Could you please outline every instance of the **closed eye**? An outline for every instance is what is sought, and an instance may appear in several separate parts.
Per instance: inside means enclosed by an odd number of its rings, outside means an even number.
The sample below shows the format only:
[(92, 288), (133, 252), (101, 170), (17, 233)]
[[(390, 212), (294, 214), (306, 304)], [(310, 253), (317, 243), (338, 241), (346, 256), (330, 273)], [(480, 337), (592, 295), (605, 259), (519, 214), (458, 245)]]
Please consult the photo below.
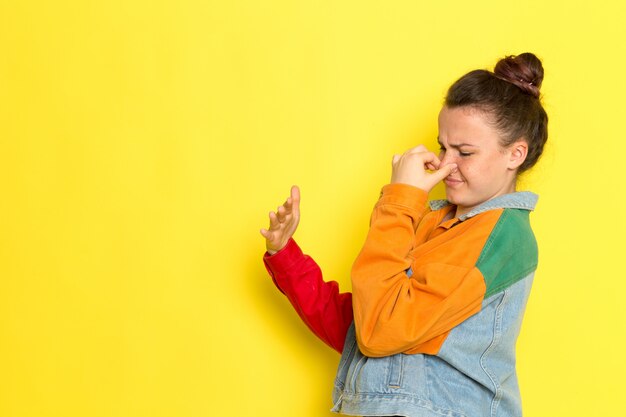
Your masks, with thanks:
[[(465, 152), (459, 151), (459, 156), (464, 157), (468, 157), (474, 154), (471, 152)], [(445, 147), (441, 146), (440, 147), (440, 152), (441, 152), (445, 153), (446, 151)]]

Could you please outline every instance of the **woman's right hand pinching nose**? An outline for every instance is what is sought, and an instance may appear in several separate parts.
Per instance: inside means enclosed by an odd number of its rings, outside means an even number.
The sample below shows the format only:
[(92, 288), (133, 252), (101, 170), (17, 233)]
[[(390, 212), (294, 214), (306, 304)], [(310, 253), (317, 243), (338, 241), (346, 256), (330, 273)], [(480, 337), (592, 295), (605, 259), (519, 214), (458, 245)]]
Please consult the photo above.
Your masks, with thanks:
[(282, 205), (277, 208), (276, 212), (269, 212), (270, 225), (268, 229), (261, 229), (260, 233), (266, 240), (266, 248), (268, 253), (272, 255), (284, 248), (297, 229), (300, 217), (299, 207), (300, 197), (299, 187), (292, 186), (291, 191), (291, 195)]
[(420, 145), (410, 149), (401, 155), (394, 155), (392, 161), (392, 172), (391, 183), (402, 183), (414, 186), (429, 192), (434, 186), (456, 170), (457, 164), (449, 164), (442, 166), (439, 158), (434, 153), (429, 151), (425, 146)]

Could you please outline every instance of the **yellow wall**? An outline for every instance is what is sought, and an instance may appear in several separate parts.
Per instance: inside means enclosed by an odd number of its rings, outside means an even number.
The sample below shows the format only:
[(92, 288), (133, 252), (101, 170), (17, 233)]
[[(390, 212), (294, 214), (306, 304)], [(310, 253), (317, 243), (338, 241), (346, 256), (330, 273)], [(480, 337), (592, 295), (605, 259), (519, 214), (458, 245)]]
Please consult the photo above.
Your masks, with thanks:
[(592, 2), (412, 1), (395, 2), (329, 1), (24, 1), (0, 0), (0, 417), (80, 416), (330, 416), (330, 394), (338, 356), (309, 334), (268, 278), (261, 261), (264, 245), (258, 230), (266, 225), (267, 213), (284, 200), (292, 183), (301, 186), (303, 219), (296, 238), (332, 278), (349, 290), (349, 268), (366, 233), (370, 210), (389, 175), (391, 155), (422, 142), (434, 147), (437, 115), (447, 86), (469, 69), (490, 67), (503, 55), (532, 51), (543, 59), (546, 74), (543, 92), (550, 119), (550, 138), (545, 157), (524, 184), (542, 196), (532, 219), (540, 245), (540, 264), (519, 343), (518, 368), (526, 416), (610, 416), (624, 411), (626, 328), (624, 253), (624, 136), (626, 81), (626, 7), (623, 1)]

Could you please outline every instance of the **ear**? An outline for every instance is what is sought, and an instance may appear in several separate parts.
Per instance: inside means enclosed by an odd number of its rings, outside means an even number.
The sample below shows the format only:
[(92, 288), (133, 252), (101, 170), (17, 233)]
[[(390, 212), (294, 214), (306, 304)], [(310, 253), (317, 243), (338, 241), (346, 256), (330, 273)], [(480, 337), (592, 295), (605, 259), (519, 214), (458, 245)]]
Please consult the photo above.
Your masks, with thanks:
[(520, 139), (515, 142), (509, 147), (509, 159), (507, 168), (512, 170), (516, 170), (525, 160), (527, 156), (528, 152), (528, 144), (524, 139)]

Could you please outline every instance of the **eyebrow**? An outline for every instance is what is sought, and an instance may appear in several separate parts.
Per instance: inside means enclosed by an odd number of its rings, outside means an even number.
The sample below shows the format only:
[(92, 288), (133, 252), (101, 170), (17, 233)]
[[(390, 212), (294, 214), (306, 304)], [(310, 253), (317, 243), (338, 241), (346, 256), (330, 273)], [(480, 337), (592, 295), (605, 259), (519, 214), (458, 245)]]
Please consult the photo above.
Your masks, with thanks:
[[(448, 144), (449, 147), (458, 149), (458, 148), (466, 146), (469, 147), (477, 147), (477, 146), (472, 144), (466, 143), (460, 143), (458, 144)], [(437, 139), (437, 141), (439, 145), (443, 147), (443, 145), (440, 140), (438, 136)]]

